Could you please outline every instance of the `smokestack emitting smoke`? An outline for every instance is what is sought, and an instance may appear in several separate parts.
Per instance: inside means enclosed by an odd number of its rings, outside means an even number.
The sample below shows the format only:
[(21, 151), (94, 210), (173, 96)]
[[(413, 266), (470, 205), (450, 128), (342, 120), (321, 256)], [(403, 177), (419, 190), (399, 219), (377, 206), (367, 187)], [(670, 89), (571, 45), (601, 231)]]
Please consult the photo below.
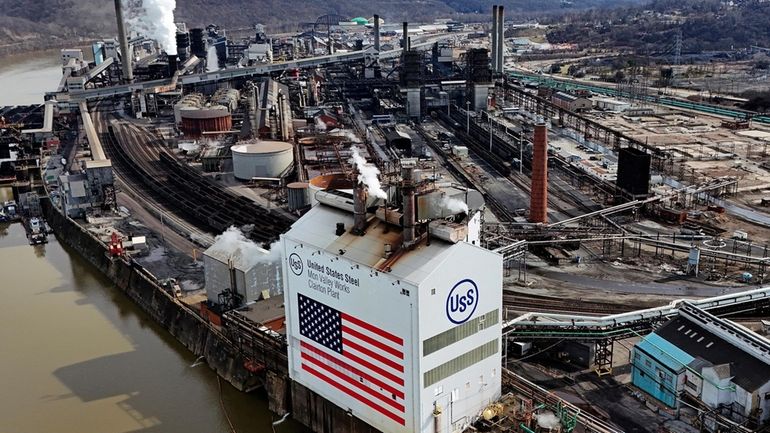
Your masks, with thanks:
[(468, 205), (463, 201), (459, 199), (453, 198), (445, 195), (442, 199), (441, 206), (446, 209), (453, 213), (458, 213), (462, 212), (468, 214), (469, 210)]
[(176, 0), (142, 0), (140, 7), (142, 9), (133, 11), (130, 23), (135, 30), (152, 39), (156, 40), (163, 50), (168, 54), (177, 54), (176, 39), (176, 33), (177, 29), (174, 19), (174, 10), (176, 6)]
[(366, 162), (365, 158), (362, 157), (356, 147), (351, 147), (352, 156), (350, 161), (357, 169), (359, 173), (358, 178), (358, 182), (364, 184), (368, 189), (368, 193), (373, 196), (382, 199), (386, 199), (388, 194), (381, 188), (381, 184), (378, 178), (379, 169), (375, 166)]

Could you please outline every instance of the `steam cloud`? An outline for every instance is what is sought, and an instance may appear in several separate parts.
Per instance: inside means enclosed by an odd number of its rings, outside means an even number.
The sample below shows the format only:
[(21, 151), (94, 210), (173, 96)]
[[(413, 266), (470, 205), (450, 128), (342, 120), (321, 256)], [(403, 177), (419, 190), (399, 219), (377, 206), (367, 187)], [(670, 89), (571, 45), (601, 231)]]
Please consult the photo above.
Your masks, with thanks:
[(138, 10), (129, 10), (130, 17), (129, 22), (133, 29), (152, 39), (156, 40), (161, 47), (168, 54), (173, 55), (177, 55), (176, 42), (176, 26), (174, 20), (174, 10), (176, 6), (176, 0), (142, 0)]
[(451, 212), (455, 213), (459, 213), (461, 212), (465, 213), (469, 213), (469, 208), (467, 204), (463, 201), (459, 199), (453, 198), (445, 195), (442, 199), (441, 203), (442, 207), (443, 207)]
[(217, 52), (216, 50), (216, 46), (212, 45), (208, 47), (207, 54), (206, 64), (207, 68), (207, 72), (214, 72), (219, 69)]
[(560, 421), (551, 411), (547, 411), (537, 415), (537, 422), (539, 427), (546, 429), (554, 429), (560, 426)]
[(350, 162), (359, 170), (358, 182), (364, 184), (368, 189), (369, 194), (381, 199), (386, 199), (388, 194), (382, 189), (381, 184), (378, 178), (379, 170), (376, 166), (367, 163), (365, 159), (360, 154), (356, 147), (351, 147), (352, 155)]
[(332, 131), (331, 130), (330, 135), (340, 136), (344, 137), (349, 141), (353, 143), (361, 143), (361, 141), (359, 137), (349, 130), (345, 129), (336, 129)]
[(254, 242), (246, 238), (238, 228), (231, 226), (223, 233), (215, 237), (214, 243), (211, 248), (215, 250), (222, 251), (230, 254), (232, 259), (239, 255), (247, 266), (252, 266), (261, 262), (279, 262), (281, 258), (279, 243), (278, 241), (272, 243), (269, 250), (265, 250), (261, 248)]
[(317, 131), (326, 131), (327, 127), (325, 123), (319, 118), (321, 117), (316, 117), (315, 120), (315, 127)]

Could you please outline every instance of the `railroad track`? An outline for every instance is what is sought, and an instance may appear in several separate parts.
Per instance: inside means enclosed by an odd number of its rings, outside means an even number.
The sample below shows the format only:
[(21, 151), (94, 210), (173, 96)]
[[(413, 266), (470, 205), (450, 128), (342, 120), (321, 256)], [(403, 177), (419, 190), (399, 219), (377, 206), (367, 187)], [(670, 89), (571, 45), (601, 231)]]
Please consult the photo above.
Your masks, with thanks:
[(594, 301), (588, 301), (577, 299), (567, 299), (533, 295), (526, 295), (507, 293), (503, 292), (503, 304), (506, 311), (527, 312), (560, 313), (576, 313), (594, 315), (600, 316), (618, 314), (641, 309), (649, 307), (639, 304), (622, 304)]
[(147, 128), (126, 122), (114, 122), (105, 135), (106, 151), (115, 162), (121, 177), (127, 180), (126, 184), (144, 201), (154, 202), (184, 220), (191, 233), (221, 233), (231, 226), (241, 227), (246, 226), (253, 227), (249, 233), (249, 238), (261, 243), (270, 243), (288, 228), (292, 220), (284, 215), (262, 208), (247, 198), (230, 192), (223, 187), (180, 162), (163, 145), (162, 139)]
[(116, 178), (124, 192), (147, 207), (149, 211), (157, 217), (162, 217), (177, 232), (205, 248), (213, 244), (213, 236), (208, 232), (200, 228), (174, 213), (171, 209), (170, 204), (155, 188), (148, 188), (147, 184), (142, 179), (135, 164), (122, 150), (108, 131), (103, 117), (103, 113), (98, 113), (95, 125), (106, 153), (113, 163)]

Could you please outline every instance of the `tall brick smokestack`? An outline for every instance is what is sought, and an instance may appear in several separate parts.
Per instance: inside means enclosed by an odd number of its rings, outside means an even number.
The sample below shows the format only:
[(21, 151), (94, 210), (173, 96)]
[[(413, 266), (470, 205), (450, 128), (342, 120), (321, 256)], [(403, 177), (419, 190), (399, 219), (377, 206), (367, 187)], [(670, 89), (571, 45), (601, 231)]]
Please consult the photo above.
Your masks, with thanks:
[(547, 187), (548, 183), (547, 174), (547, 161), (548, 157), (547, 152), (548, 142), (546, 124), (541, 121), (535, 125), (534, 132), (532, 166), (531, 189), (531, 196), (529, 217), (529, 221), (535, 223), (548, 223), (547, 208)]

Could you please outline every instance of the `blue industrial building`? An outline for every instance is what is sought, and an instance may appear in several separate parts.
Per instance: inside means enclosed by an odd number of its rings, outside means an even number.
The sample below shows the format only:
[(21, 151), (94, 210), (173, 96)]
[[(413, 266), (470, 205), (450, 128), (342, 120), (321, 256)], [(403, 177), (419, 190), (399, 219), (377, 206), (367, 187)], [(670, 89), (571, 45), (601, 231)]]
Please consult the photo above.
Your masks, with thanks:
[(719, 318), (690, 305), (682, 305), (678, 315), (641, 340), (634, 348), (631, 363), (633, 384), (652, 397), (671, 408), (678, 409), (682, 399), (696, 400), (700, 404), (713, 410), (709, 412), (714, 421), (706, 428), (712, 432), (720, 419), (727, 419), (746, 427), (758, 429), (768, 425), (770, 418), (770, 340), (728, 320)]
[(684, 387), (686, 367), (696, 359), (658, 335), (653, 333), (648, 335), (634, 347), (632, 362), (632, 376), (633, 384), (663, 403), (672, 408), (678, 407), (677, 397)]

